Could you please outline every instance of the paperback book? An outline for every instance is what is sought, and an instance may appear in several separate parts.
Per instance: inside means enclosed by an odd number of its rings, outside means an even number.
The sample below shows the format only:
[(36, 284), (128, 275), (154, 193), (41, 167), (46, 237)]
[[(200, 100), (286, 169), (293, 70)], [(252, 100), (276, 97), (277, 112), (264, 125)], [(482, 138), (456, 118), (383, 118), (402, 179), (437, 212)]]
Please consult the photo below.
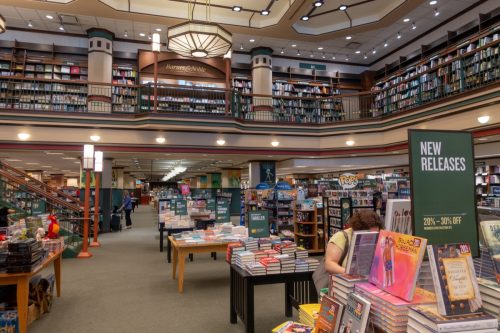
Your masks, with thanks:
[(339, 333), (364, 333), (366, 330), (370, 309), (370, 302), (355, 293), (351, 293), (348, 297), (347, 303), (342, 316), (339, 331)]
[(375, 231), (355, 231), (352, 236), (349, 248), (346, 266), (346, 274), (368, 276), (369, 274), (378, 238), (379, 232)]
[(430, 245), (427, 248), (437, 301), (437, 307), (440, 314), (446, 316), (465, 315), (475, 313), (482, 312), (482, 303), (469, 245), (462, 243), (458, 244)]
[(423, 238), (384, 230), (380, 230), (369, 277), (369, 281), (374, 284), (379, 288), (388, 292), (407, 301), (412, 301), (420, 268), (425, 251), (427, 240)]
[(327, 295), (324, 295), (321, 300), (321, 304), (319, 313), (318, 318), (315, 325), (316, 333), (332, 333), (337, 332), (340, 325), (340, 320), (344, 307), (344, 306)]
[(272, 330), (272, 333), (294, 333), (298, 332), (305, 333), (312, 333), (313, 331), (313, 327), (299, 323), (291, 321), (287, 321), (287, 322), (281, 324), (276, 327)]
[(491, 221), (482, 221), (480, 224), (482, 231), (483, 239), (488, 250), (494, 265), (497, 283), (500, 283), (500, 220), (495, 220)]

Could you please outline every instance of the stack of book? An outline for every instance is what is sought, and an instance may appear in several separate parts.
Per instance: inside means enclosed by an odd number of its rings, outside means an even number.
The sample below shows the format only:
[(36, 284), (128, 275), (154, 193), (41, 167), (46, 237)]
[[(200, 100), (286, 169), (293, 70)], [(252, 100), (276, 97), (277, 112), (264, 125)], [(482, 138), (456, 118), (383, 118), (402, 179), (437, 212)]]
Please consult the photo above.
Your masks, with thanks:
[(371, 302), (370, 317), (373, 324), (379, 327), (388, 333), (401, 333), (406, 332), (408, 321), (408, 311), (409, 307), (415, 305), (436, 303), (434, 294), (419, 288), (415, 290), (413, 302), (408, 302), (398, 297), (392, 295), (367, 282), (356, 283), (355, 292)]
[(46, 252), (42, 247), (42, 243), (31, 238), (29, 239), (12, 241), (8, 243), (8, 254), (6, 260), (6, 273), (21, 273), (30, 272), (41, 263), (46, 253)]
[(308, 252), (309, 251), (302, 247), (297, 247), (295, 253), (295, 258), (298, 259), (304, 259), (308, 257), (309, 256)]
[(262, 250), (266, 250), (271, 249), (272, 243), (272, 242), (271, 238), (260, 238), (258, 239), (259, 249)]
[(279, 260), (273, 257), (267, 257), (269, 258), (264, 258), (260, 259), (260, 263), (266, 268), (266, 273), (269, 274), (279, 274), (281, 270), (280, 264)]
[(308, 264), (305, 260), (301, 259), (296, 259), (295, 262), (295, 272), (307, 272), (308, 270), (309, 265)]
[(254, 238), (247, 238), (242, 240), (242, 243), (245, 247), (247, 251), (255, 251), (259, 249), (259, 246), (258, 239)]
[(366, 277), (358, 275), (338, 274), (331, 276), (329, 290), (329, 295), (331, 296), (341, 304), (346, 306), (348, 295), (354, 291), (355, 283), (367, 281)]
[(299, 322), (303, 324), (305, 324), (314, 328), (316, 320), (318, 317), (320, 309), (321, 304), (312, 303), (314, 304), (303, 304), (299, 306)]
[(259, 275), (266, 275), (266, 268), (259, 262), (252, 262), (254, 263), (247, 264), (246, 267), (246, 271), (252, 275), (256, 276)]
[(280, 261), (281, 269), (281, 273), (291, 273), (295, 272), (295, 258), (287, 254), (282, 254), (274, 257)]
[(255, 262), (255, 255), (250, 251), (243, 251), (236, 254), (236, 265), (243, 269), (245, 269), (246, 265)]
[(495, 281), (485, 280), (487, 279), (478, 278), (478, 285), (482, 300), (482, 304), (485, 311), (495, 317), (500, 321), (500, 286)]
[(485, 313), (480, 313), (469, 315), (447, 317), (440, 315), (436, 305), (432, 304), (433, 305), (423, 305), (410, 307), (408, 317), (409, 317), (408, 322), (407, 333), (452, 333), (456, 332), (463, 333), (497, 333), (498, 321), (495, 317)]
[(429, 261), (423, 261), (420, 269), (418, 279), (416, 285), (421, 288), (427, 290), (435, 292), (434, 291), (434, 285), (431, 270)]
[(312, 333), (313, 331), (313, 327), (299, 323), (291, 321), (287, 321), (287, 322), (281, 324), (276, 327), (272, 330), (272, 333), (293, 333), (297, 332), (308, 333)]
[(278, 253), (280, 252), (275, 251), (277, 250), (271, 249), (267, 249), (269, 250), (264, 250), (264, 251), (268, 257), (273, 257), (280, 254)]
[(245, 251), (245, 247), (240, 243), (238, 242), (228, 243), (226, 254), (226, 261), (231, 264), (235, 264), (236, 262), (236, 255), (241, 252)]
[(486, 279), (495, 279), (496, 275), (494, 263), (490, 254), (487, 247), (480, 244), (480, 257), (473, 259), (474, 265), (475, 270), (478, 277)]
[(308, 257), (310, 258), (303, 259), (308, 263), (309, 272), (310, 271), (314, 271), (318, 268), (319, 264), (319, 261), (317, 259)]
[(279, 244), (276, 244), (274, 248), (274, 249), (282, 254), (287, 254), (294, 255), (297, 246), (294, 242), (290, 241), (284, 241)]
[(268, 257), (268, 256), (265, 251), (259, 250), (253, 250), (255, 251), (251, 251), (253, 252), (255, 256), (255, 260), (258, 261), (262, 258), (264, 258)]

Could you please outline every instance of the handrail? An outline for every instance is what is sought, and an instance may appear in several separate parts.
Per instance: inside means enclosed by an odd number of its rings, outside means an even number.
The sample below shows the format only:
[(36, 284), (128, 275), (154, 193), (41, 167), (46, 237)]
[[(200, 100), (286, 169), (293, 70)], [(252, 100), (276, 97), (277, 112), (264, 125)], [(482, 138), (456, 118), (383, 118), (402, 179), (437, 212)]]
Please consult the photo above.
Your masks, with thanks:
[(26, 178), (35, 183), (41, 186), (47, 190), (47, 192), (54, 192), (58, 195), (73, 202), (75, 205), (82, 206), (83, 204), (80, 200), (73, 197), (51, 186), (40, 181), (24, 172), (9, 165), (2, 161), (0, 161), (0, 168), (6, 169), (12, 171), (16, 174), (21, 177)]
[(29, 183), (23, 179), (18, 178), (20, 177), (15, 176), (4, 170), (0, 169), (0, 175), (15, 183), (19, 185), (24, 186), (29, 190), (39, 195), (55, 202), (55, 203), (75, 212), (81, 212), (81, 207), (71, 204), (66, 201), (59, 198), (40, 188)]

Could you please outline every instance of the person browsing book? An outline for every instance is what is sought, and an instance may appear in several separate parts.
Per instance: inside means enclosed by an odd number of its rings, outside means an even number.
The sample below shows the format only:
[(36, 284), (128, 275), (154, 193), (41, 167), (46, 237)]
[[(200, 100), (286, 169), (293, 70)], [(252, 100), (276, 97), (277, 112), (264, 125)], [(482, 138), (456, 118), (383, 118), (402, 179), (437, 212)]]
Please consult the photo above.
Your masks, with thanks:
[(123, 200), (122, 205), (119, 210), (123, 210), (125, 211), (126, 229), (131, 229), (132, 227), (132, 223), (130, 215), (131, 215), (132, 207), (132, 200), (127, 190), (123, 190)]
[(348, 221), (350, 228), (344, 230), (336, 233), (330, 238), (327, 248), (325, 258), (325, 270), (331, 274), (340, 274), (345, 273), (345, 269), (347, 258), (347, 253), (352, 236), (353, 231), (359, 231), (363, 230), (378, 231), (383, 227), (382, 222), (379, 216), (375, 211), (363, 210), (353, 214)]

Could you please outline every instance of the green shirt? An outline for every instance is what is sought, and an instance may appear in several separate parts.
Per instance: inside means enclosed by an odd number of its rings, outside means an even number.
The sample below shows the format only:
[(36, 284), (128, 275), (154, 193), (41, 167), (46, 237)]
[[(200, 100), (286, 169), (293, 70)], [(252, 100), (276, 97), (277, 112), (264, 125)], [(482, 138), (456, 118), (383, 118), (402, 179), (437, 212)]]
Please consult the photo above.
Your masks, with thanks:
[[(340, 231), (336, 233), (330, 238), (329, 243), (332, 243), (336, 245), (342, 252), (340, 253), (343, 253), (346, 246), (346, 239), (343, 232)], [(353, 232), (352, 228), (349, 228), (344, 230), (347, 234), (349, 240), (349, 244), (351, 241)], [(346, 256), (343, 261), (341, 266), (345, 268), (346, 264), (347, 256)]]

